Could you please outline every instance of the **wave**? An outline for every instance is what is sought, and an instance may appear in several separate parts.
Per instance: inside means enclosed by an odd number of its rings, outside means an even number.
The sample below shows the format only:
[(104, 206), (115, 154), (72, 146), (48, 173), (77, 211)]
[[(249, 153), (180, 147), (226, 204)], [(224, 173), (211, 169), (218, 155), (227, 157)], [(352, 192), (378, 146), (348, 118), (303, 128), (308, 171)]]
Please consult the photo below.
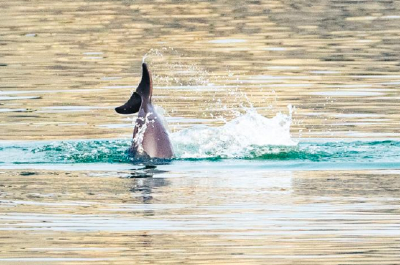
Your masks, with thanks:
[(274, 117), (269, 119), (258, 114), (253, 108), (242, 115), (220, 127), (196, 126), (182, 130), (171, 135), (171, 139), (175, 150), (176, 157), (180, 159), (230, 158), (254, 158), (259, 157), (270, 151), (270, 146), (293, 147), (298, 143), (292, 139), (290, 134), (291, 116), (291, 110), (288, 115), (279, 113)]
[[(242, 160), (312, 162), (371, 163), (392, 163), (400, 161), (400, 142), (392, 140), (374, 141), (340, 141), (334, 140), (322, 142), (295, 141), (290, 135), (291, 115), (290, 110), (288, 115), (279, 113), (274, 117), (269, 119), (259, 114), (253, 109), (220, 127), (196, 126), (170, 134), (175, 153), (175, 160), (211, 160), (238, 159)], [(45, 142), (41, 141), (21, 142), (0, 142), (0, 164), (63, 164), (86, 163), (129, 163), (141, 161), (133, 161), (127, 152), (132, 140), (126, 139), (115, 139), (111, 140), (85, 140)]]
[[(254, 145), (249, 145), (244, 147), (240, 153), (236, 147), (231, 153), (217, 147), (213, 147), (201, 149), (198, 145), (188, 143), (177, 145), (177, 155), (175, 160), (218, 160), (229, 159), (252, 160), (291, 161), (324, 162), (344, 162), (348, 163), (357, 162), (396, 162), (400, 161), (400, 141), (386, 140), (382, 141), (355, 141), (351, 142), (345, 141), (319, 142), (300, 142), (295, 145), (266, 145), (262, 146)], [(5, 164), (26, 164), (49, 163), (53, 164), (64, 163), (68, 164), (77, 163), (130, 163), (133, 161), (128, 152), (130, 140), (92, 140), (70, 141), (44, 142), (36, 142), (13, 144), (2, 144), (0, 151), (0, 163)]]

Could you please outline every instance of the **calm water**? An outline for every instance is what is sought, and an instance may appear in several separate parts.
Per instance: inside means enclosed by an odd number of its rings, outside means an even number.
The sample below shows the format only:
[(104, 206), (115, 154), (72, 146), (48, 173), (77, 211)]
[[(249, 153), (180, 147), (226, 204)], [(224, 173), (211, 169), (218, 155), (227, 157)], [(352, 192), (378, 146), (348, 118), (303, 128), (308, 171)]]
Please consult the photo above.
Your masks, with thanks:
[[(396, 1), (196, 1), (16, 1), (0, 1), (0, 162), (0, 264), (125, 264), (136, 263), (233, 264), (399, 264), (400, 256), (400, 62), (400, 3)], [(176, 156), (171, 162), (152, 168), (136, 163), (127, 154), (135, 116), (119, 116), (112, 109), (125, 101), (139, 81), (142, 59), (150, 65), (155, 85), (154, 100), (168, 125)]]

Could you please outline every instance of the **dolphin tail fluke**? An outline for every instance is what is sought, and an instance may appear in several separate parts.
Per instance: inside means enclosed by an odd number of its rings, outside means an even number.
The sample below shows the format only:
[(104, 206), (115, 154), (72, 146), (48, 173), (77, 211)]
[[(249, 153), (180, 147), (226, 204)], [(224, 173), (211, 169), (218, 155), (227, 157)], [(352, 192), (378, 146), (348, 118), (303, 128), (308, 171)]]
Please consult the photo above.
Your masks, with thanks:
[(136, 91), (138, 94), (142, 96), (143, 100), (151, 100), (152, 92), (153, 89), (151, 72), (150, 72), (146, 63), (143, 63), (142, 66), (142, 78), (140, 83)]
[(142, 70), (142, 78), (140, 83), (136, 90), (132, 95), (130, 99), (123, 105), (119, 107), (115, 108), (116, 112), (122, 114), (132, 114), (138, 112), (143, 102), (146, 106), (147, 103), (151, 103), (152, 89), (153, 89), (152, 84), (152, 79), (151, 74), (145, 62), (142, 65), (143, 72)]
[(140, 95), (138, 93), (134, 92), (129, 100), (123, 105), (119, 107), (115, 108), (115, 111), (120, 114), (132, 114), (138, 112), (140, 108), (142, 100)]

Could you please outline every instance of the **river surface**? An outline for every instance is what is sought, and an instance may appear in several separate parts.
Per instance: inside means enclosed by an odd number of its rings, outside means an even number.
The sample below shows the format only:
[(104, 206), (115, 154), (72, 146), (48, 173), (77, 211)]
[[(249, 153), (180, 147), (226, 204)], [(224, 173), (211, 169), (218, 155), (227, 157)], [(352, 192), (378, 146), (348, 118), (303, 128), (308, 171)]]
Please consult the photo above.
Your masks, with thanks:
[[(0, 1), (0, 206), (0, 264), (80, 264), (319, 264), (400, 264), (400, 2), (387, 0), (377, 1), (296, 0), (250, 1), (160, 1), (106, 0), (85, 1)], [(126, 101), (139, 82), (143, 60), (153, 72), (154, 92), (153, 99), (169, 130), (175, 153), (174, 160), (155, 167), (132, 160), (128, 153), (136, 115), (120, 116), (113, 109)]]

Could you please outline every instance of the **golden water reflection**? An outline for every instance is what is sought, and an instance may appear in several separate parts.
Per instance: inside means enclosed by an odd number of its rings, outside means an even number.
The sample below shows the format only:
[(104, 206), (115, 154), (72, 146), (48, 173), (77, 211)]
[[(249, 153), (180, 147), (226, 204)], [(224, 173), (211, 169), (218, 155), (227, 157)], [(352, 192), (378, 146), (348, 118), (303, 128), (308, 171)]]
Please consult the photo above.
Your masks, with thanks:
[(398, 171), (362, 171), (260, 172), (251, 176), (235, 173), (228, 174), (221, 172), (209, 173), (207, 177), (190, 177), (192, 173), (172, 172), (156, 174), (153, 178), (129, 179), (130, 172), (70, 172), (30, 171), (28, 177), (26, 171), (9, 171), (1, 173), (0, 206), (2, 214), (0, 218), (0, 264), (28, 263), (33, 264), (125, 264), (132, 261), (139, 263), (159, 263), (163, 262), (193, 264), (214, 262), (224, 264), (230, 263), (311, 264), (364, 264), (368, 263), (395, 264), (399, 259), (399, 204), (400, 176)]
[[(399, 33), (399, 4), (394, 1), (313, 1), (312, 4), (305, 1), (182, 1), (178, 3), (167, 1), (150, 2), (146, 1), (19, 1), (1, 2), (0, 75), (0, 140), (108, 138), (130, 137), (132, 120), (114, 114), (113, 108), (124, 102), (139, 80), (142, 57), (146, 54), (155, 76), (156, 91), (155, 101), (167, 111), (173, 131), (192, 125), (195, 118), (200, 123), (216, 125), (221, 123), (221, 117), (229, 120), (252, 104), (263, 115), (271, 117), (280, 111), (287, 112), (286, 105), (291, 104), (296, 107), (292, 132), (295, 137), (362, 137), (391, 138), (399, 136)], [(178, 123), (173, 117), (180, 117)]]

